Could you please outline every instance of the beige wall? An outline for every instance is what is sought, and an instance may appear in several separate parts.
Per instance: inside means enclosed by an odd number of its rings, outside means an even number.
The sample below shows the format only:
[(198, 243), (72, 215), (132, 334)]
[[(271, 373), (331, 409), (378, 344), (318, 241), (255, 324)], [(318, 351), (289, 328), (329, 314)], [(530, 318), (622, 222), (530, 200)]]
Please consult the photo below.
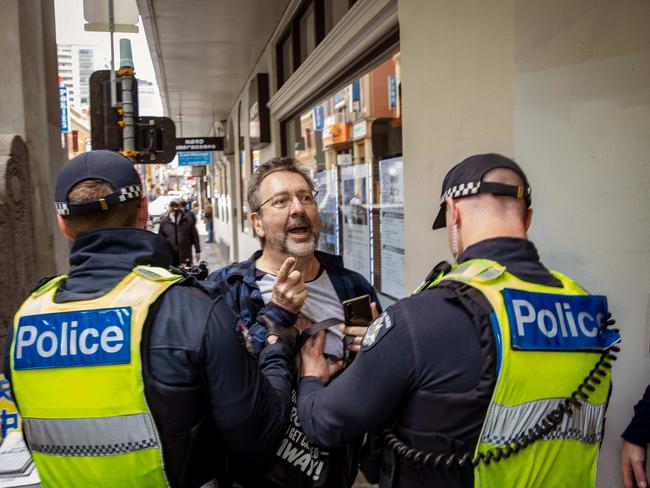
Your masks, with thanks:
[(618, 470), (620, 436), (632, 413), (632, 406), (641, 396), (650, 376), (647, 327), (650, 302), (650, 103), (650, 4), (643, 0), (612, 2), (582, 0), (569, 2), (554, 1), (541, 4), (532, 0), (516, 1), (515, 14), (515, 109), (516, 131), (515, 155), (525, 167), (534, 186), (535, 217), (531, 235), (548, 265), (565, 271), (593, 292), (607, 294), (610, 308), (623, 331), (622, 353), (614, 368), (614, 388), (606, 426), (606, 439), (599, 463), (599, 487), (621, 486)]
[(606, 426), (606, 438), (599, 462), (598, 485), (602, 487), (621, 486), (618, 465), (621, 433), (650, 378), (649, 340), (650, 314), (650, 40), (650, 4), (644, 0), (617, 2), (586, 0), (540, 2), (525, 0), (491, 2), (410, 0), (399, 2), (403, 82), (406, 213), (407, 285), (413, 288), (424, 276), (424, 266), (449, 257), (445, 232), (429, 232), (443, 176), (452, 164), (472, 153), (494, 151), (515, 156), (527, 172), (533, 188), (534, 217), (530, 237), (536, 244), (545, 263), (574, 277), (592, 292), (607, 294), (611, 308), (623, 331), (623, 350), (614, 370), (614, 388)]
[(471, 153), (496, 151), (512, 156), (514, 148), (512, 97), (513, 44), (512, 2), (408, 0), (399, 3), (399, 14), (401, 45), (403, 108), (403, 143), (404, 147), (406, 277), (407, 289), (414, 289), (436, 262), (449, 258), (445, 231), (430, 231), (438, 203), (442, 179), (451, 166)]

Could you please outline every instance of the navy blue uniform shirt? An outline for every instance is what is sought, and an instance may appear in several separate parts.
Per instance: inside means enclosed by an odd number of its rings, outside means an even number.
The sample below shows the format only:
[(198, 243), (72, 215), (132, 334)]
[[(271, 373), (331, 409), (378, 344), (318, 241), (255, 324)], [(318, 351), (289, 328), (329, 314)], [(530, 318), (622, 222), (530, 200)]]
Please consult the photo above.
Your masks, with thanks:
[[(316, 377), (303, 377), (300, 382), (298, 408), (302, 427), (311, 441), (324, 446), (340, 446), (364, 433), (390, 423), (397, 418), (407, 405), (412, 394), (419, 390), (435, 393), (466, 392), (478, 386), (481, 370), (481, 356), (478, 338), (470, 315), (461, 305), (444, 299), (441, 289), (433, 288), (399, 301), (386, 310), (392, 326), (383, 328), (374, 344), (369, 347), (364, 346), (352, 365), (326, 388)], [(551, 286), (561, 286), (560, 282), (541, 264), (535, 246), (528, 240), (512, 238), (495, 238), (482, 241), (467, 248), (461, 257), (460, 262), (478, 258), (492, 259), (507, 267), (509, 272), (526, 281)]]

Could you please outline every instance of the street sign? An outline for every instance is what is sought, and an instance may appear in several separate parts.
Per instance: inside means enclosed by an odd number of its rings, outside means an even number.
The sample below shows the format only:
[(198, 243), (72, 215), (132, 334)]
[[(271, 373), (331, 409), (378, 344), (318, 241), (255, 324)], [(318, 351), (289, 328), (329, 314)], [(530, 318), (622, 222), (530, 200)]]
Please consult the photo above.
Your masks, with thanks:
[(176, 138), (176, 150), (179, 151), (189, 152), (194, 151), (222, 151), (224, 146), (223, 141), (223, 137), (189, 137), (185, 138)]
[[(139, 13), (136, 0), (112, 0), (113, 4), (113, 28), (114, 32), (118, 32), (139, 33), (138, 26), (137, 27)], [(83, 11), (86, 22), (84, 29), (88, 31), (110, 32), (110, 27), (109, 0), (83, 0)]]
[(211, 160), (210, 151), (196, 152), (177, 152), (179, 166), (206, 165), (211, 164)]
[(68, 95), (67, 87), (62, 85), (63, 86), (59, 86), (60, 104), (61, 131), (63, 133), (69, 133), (69, 123), (68, 100)]
[(397, 99), (398, 95), (397, 90), (396, 77), (392, 75), (388, 77), (387, 81), (388, 83), (388, 104), (389, 110), (396, 110), (397, 104)]
[(322, 104), (316, 106), (313, 110), (312, 115), (312, 119), (314, 131), (322, 131), (324, 126), (324, 113)]

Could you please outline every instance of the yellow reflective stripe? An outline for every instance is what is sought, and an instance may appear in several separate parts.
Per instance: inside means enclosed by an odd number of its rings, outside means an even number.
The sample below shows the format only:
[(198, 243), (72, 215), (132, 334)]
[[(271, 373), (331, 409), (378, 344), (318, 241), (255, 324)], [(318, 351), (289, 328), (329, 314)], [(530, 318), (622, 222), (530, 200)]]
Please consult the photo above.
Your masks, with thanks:
[[(533, 401), (511, 406), (493, 403), (489, 406), (481, 436), (481, 442), (494, 445), (501, 446), (512, 444), (515, 440), (521, 440), (524, 435), (561, 404), (564, 403), (564, 399), (553, 398)], [(563, 419), (552, 432), (542, 438), (546, 440), (567, 439), (578, 440), (586, 444), (600, 443), (602, 439), (602, 426), (605, 410), (605, 404), (594, 405), (580, 400), (581, 408), (574, 408), (571, 416), (564, 415)]]
[(52, 279), (33, 292), (32, 291), (31, 297), (38, 297), (42, 295), (49, 290), (56, 286), (61, 281), (67, 278), (69, 275), (61, 275)]
[(102, 456), (131, 453), (138, 450), (154, 448), (159, 446), (152, 418), (149, 414), (134, 414), (100, 418), (52, 418), (48, 419), (30, 418), (24, 418), (25, 433), (32, 451), (59, 456)]

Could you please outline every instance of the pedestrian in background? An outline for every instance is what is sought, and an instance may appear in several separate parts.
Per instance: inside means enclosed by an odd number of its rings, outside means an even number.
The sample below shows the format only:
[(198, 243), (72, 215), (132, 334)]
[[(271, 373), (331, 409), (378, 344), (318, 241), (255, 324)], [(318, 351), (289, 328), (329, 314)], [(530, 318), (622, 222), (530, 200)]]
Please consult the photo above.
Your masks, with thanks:
[(203, 212), (203, 220), (205, 224), (207, 233), (207, 238), (206, 243), (210, 243), (214, 242), (213, 227), (213, 209), (211, 204), (209, 200), (207, 200)]
[(193, 201), (189, 207), (188, 214), (190, 214), (194, 222), (194, 225), (196, 225), (198, 219), (197, 219), (199, 211), (199, 205), (197, 201)]
[(198, 233), (193, 220), (177, 201), (172, 201), (169, 206), (169, 210), (161, 222), (158, 233), (170, 243), (176, 252), (178, 257), (176, 265), (189, 262), (191, 266), (194, 262), (192, 251), (193, 246), (195, 250), (195, 258), (197, 262), (200, 260), (200, 246)]

